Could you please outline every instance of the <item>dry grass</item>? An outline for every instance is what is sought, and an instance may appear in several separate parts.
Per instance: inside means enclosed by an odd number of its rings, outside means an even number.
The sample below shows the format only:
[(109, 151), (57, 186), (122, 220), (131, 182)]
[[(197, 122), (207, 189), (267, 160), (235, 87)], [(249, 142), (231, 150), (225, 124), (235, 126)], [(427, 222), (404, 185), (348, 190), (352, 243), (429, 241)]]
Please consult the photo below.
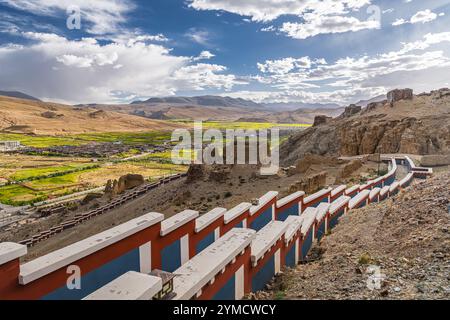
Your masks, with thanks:
[[(0, 130), (13, 133), (28, 133), (44, 135), (58, 135), (101, 132), (141, 132), (145, 131), (172, 130), (183, 126), (183, 125), (164, 121), (152, 120), (136, 116), (107, 111), (100, 111), (89, 108), (74, 108), (70, 106), (11, 98), (0, 96)], [(45, 113), (52, 113), (52, 117), (46, 117), (42, 115)]]

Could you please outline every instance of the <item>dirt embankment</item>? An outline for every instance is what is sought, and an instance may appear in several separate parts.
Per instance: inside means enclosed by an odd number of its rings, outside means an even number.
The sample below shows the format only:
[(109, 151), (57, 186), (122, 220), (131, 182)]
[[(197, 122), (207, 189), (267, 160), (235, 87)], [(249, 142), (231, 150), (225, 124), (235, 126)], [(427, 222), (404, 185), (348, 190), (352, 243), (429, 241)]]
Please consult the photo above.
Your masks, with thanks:
[[(258, 294), (259, 298), (310, 299), (450, 299), (450, 215), (447, 208), (450, 203), (450, 172), (439, 174), (423, 183), (414, 185), (397, 196), (380, 204), (353, 211), (343, 218), (332, 234), (323, 239), (322, 243), (313, 249), (306, 264), (300, 265), (295, 269), (288, 270), (272, 284), (272, 290)], [(373, 290), (368, 288), (368, 279), (379, 280)], [(377, 269), (380, 273), (372, 273)]]

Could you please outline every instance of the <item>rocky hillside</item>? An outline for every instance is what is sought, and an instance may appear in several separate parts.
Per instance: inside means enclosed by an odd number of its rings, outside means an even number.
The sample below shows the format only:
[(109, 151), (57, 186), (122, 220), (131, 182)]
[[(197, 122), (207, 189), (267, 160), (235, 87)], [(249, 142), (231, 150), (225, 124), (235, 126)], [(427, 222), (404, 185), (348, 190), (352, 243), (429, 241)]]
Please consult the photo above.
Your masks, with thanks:
[(40, 101), (40, 100), (34, 97), (21, 92), (15, 91), (0, 91), (0, 96), (4, 96), (14, 98), (25, 99), (27, 100)]
[(184, 106), (197, 106), (220, 107), (242, 108), (253, 109), (267, 109), (262, 105), (256, 103), (252, 101), (239, 98), (224, 97), (218, 96), (200, 96), (196, 97), (176, 97), (154, 98), (149, 99), (145, 101), (136, 101), (131, 104), (134, 105), (151, 105), (166, 104)]
[(355, 105), (350, 105), (340, 117), (333, 119), (323, 117), (315, 126), (293, 136), (281, 146), (280, 157), (284, 166), (291, 165), (306, 154), (354, 156), (364, 154), (382, 153), (443, 154), (450, 153), (450, 89), (442, 89), (427, 94), (413, 95), (410, 90), (393, 91), (388, 96), (388, 100), (376, 103), (371, 103), (364, 109)]
[[(450, 173), (439, 173), (434, 177), (422, 183), (415, 183), (408, 189), (395, 197), (377, 205), (371, 205), (362, 209), (352, 211), (341, 219), (339, 225), (312, 250), (307, 263), (288, 271), (273, 283), (270, 291), (258, 294), (258, 298), (312, 299), (450, 299), (450, 216), (448, 210), (450, 195), (448, 184)], [(370, 276), (379, 278), (378, 287), (366, 286)], [(374, 275), (375, 268), (379, 268), (379, 273)]]
[(130, 132), (160, 130), (169, 130), (180, 127), (180, 125), (161, 121), (147, 119), (140, 117), (110, 111), (106, 111), (89, 108), (76, 108), (69, 106), (59, 104), (13, 98), (0, 96), (0, 132), (9, 133), (24, 133), (54, 135), (55, 134), (70, 134), (92, 132)]
[(279, 123), (302, 123), (313, 124), (316, 116), (323, 115), (333, 118), (337, 117), (344, 112), (344, 108), (321, 108), (311, 109), (303, 108), (291, 111), (276, 112), (268, 116), (268, 119), (270, 119), (270, 122)]
[[(305, 108), (289, 111), (279, 111), (276, 109), (269, 109), (260, 105), (253, 105), (249, 102), (247, 106), (242, 103), (228, 104), (224, 101), (222, 106), (197, 104), (194, 99), (189, 105), (187, 98), (179, 98), (175, 97), (172, 99), (152, 99), (145, 103), (136, 103), (129, 105), (97, 105), (79, 106), (95, 108), (99, 110), (112, 111), (153, 119), (162, 120), (181, 120), (224, 121), (259, 122), (282, 123), (299, 123), (312, 124), (316, 115), (326, 115), (331, 117), (335, 117), (341, 114), (345, 110), (342, 108), (329, 108), (311, 109)], [(186, 100), (186, 104), (180, 103)], [(219, 102), (214, 103), (219, 104)]]

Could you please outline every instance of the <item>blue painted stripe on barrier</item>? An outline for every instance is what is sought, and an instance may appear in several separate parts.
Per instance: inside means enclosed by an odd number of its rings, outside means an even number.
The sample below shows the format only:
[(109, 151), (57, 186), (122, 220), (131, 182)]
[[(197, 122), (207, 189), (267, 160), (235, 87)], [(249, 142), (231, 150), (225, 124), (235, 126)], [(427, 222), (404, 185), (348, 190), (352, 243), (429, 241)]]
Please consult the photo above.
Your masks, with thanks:
[(339, 218), (343, 216), (345, 213), (345, 208), (344, 208), (340, 210), (339, 210), (337, 215)]
[(357, 208), (361, 208), (365, 207), (367, 203), (367, 199), (363, 201), (357, 206)]
[(392, 185), (395, 181), (395, 175), (393, 175), (393, 176), (385, 180), (385, 186), (390, 185)]
[(200, 253), (202, 251), (212, 244), (215, 240), (215, 235), (214, 231), (209, 234), (203, 239), (197, 243), (196, 248), (196, 254)]
[(212, 300), (235, 300), (235, 276), (232, 276), (227, 282), (214, 296)]
[(344, 215), (345, 211), (345, 209), (341, 209), (336, 213), (330, 221), (329, 228), (332, 229), (339, 223), (339, 218)]
[(255, 292), (260, 291), (264, 289), (266, 284), (269, 283), (274, 276), (275, 274), (275, 260), (273, 255), (260, 270), (256, 273), (252, 279), (252, 291)]
[(86, 274), (81, 277), (81, 288), (72, 290), (68, 289), (66, 285), (43, 297), (42, 300), (80, 300), (90, 294), (129, 271), (134, 271), (139, 272), (140, 270), (139, 249), (137, 248), (119, 257)]
[(295, 267), (296, 265), (295, 259), (296, 247), (295, 242), (292, 246), (292, 247), (287, 253), (285, 259), (285, 265), (289, 267)]
[(172, 272), (179, 268), (181, 265), (181, 249), (180, 240), (176, 240), (175, 242), (166, 247), (161, 251), (162, 269), (163, 271)]
[(271, 206), (268, 208), (257, 217), (255, 219), (250, 225), (250, 229), (252, 229), (256, 231), (258, 231), (265, 227), (268, 223), (272, 221), (273, 217), (272, 216), (272, 206)]
[(302, 251), (301, 256), (302, 254), (302, 260), (304, 261), (312, 246), (312, 238), (313, 240), (312, 228), (308, 233), (308, 234), (304, 241), (302, 245)]
[(326, 197), (320, 201), (312, 205), (310, 205), (307, 207), (313, 208), (317, 208), (320, 204), (325, 203), (329, 203), (328, 196)]
[(289, 208), (285, 209), (279, 213), (277, 215), (277, 220), (280, 221), (285, 221), (288, 217), (292, 215), (297, 216), (299, 215), (299, 206), (297, 202), (296, 204), (295, 204)]
[(322, 222), (319, 226), (317, 230), (317, 238), (319, 242), (325, 234), (325, 221), (322, 221)]

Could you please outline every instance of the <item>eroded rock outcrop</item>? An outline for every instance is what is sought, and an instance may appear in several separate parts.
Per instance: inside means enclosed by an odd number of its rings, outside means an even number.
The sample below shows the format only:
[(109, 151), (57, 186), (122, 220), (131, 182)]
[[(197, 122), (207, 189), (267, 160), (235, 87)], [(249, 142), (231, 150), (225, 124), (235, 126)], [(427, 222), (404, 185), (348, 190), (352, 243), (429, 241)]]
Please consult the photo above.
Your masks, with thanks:
[[(280, 151), (281, 165), (285, 167), (294, 165), (307, 154), (342, 156), (351, 156), (380, 153), (402, 153), (423, 155), (434, 154), (450, 154), (450, 94), (446, 95), (443, 89), (440, 94), (434, 94), (430, 96), (422, 96), (412, 100), (403, 100), (397, 101), (394, 108), (387, 108), (383, 105), (376, 106), (369, 112), (365, 112), (349, 117), (341, 117), (329, 123), (307, 129), (292, 136), (281, 146)], [(394, 95), (394, 101), (400, 97), (409, 97), (409, 93)]]
[(122, 176), (117, 180), (109, 180), (106, 185), (104, 193), (111, 196), (115, 196), (121, 194), (126, 191), (133, 189), (145, 183), (145, 179), (142, 175), (134, 174), (128, 174), (123, 176)]
[(393, 107), (395, 102), (403, 100), (412, 100), (413, 98), (413, 90), (411, 89), (396, 89), (391, 91), (387, 93), (388, 103), (390, 103)]
[(362, 107), (360, 106), (354, 105), (356, 104), (351, 104), (350, 106), (346, 107), (344, 112), (341, 116), (341, 118), (348, 118), (360, 113), (362, 109)]
[(325, 124), (332, 120), (334, 118), (323, 115), (319, 115), (314, 118), (314, 123), (313, 125), (314, 127)]
[(313, 193), (319, 190), (325, 186), (326, 184), (327, 176), (327, 172), (320, 172), (320, 173), (307, 177), (304, 178), (291, 185), (288, 190), (289, 193), (293, 193), (297, 191), (303, 191), (309, 194)]

